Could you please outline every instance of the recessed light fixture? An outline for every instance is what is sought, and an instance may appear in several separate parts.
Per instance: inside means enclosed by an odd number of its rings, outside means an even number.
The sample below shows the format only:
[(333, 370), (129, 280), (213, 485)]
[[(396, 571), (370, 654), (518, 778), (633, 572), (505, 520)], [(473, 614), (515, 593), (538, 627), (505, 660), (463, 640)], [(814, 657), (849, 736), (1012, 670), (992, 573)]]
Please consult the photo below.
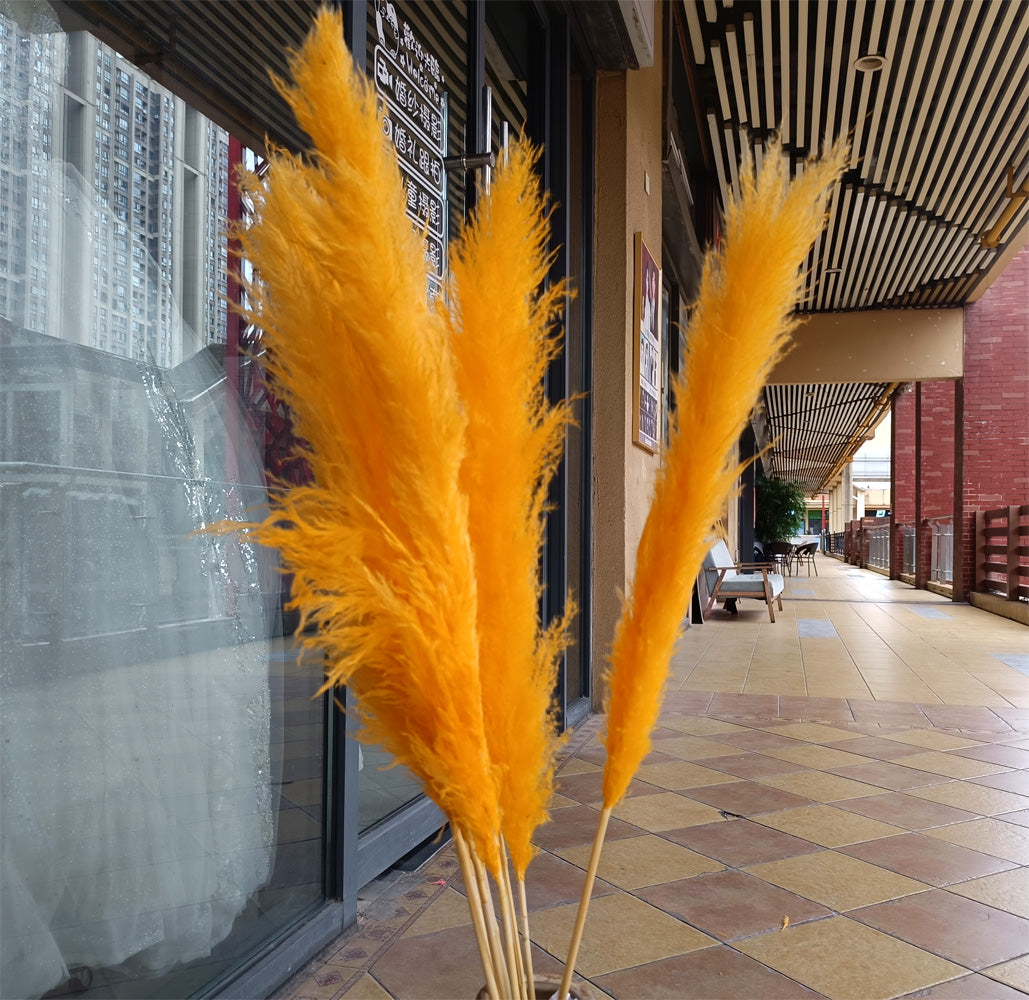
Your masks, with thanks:
[(861, 56), (855, 60), (854, 68), (861, 72), (868, 73), (873, 73), (881, 71), (885, 66), (887, 61), (885, 56), (875, 53), (871, 53)]
[(842, 273), (842, 269), (838, 267), (832, 267), (824, 269), (823, 274), (826, 276), (834, 275), (838, 275)]

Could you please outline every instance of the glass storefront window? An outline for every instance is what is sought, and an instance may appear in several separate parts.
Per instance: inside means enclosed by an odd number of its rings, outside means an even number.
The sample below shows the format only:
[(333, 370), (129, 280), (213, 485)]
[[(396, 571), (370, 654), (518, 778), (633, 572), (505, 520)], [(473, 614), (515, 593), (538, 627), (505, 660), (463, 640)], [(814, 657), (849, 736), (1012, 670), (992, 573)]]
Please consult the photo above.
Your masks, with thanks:
[(210, 987), (324, 898), (325, 699), (313, 700), (323, 672), (316, 656), (299, 663), (281, 612), (281, 581), (274, 555), (233, 537), (201, 532), (214, 521), (257, 518), (266, 502), (266, 412), (260, 399), (247, 396), (248, 365), (227, 333), (225, 228), (229, 187), (229, 136), (96, 38), (0, 15), (0, 464), (0, 639), (2, 911), (0, 915), (0, 995), (9, 999), (73, 992), (86, 997), (184, 997)]

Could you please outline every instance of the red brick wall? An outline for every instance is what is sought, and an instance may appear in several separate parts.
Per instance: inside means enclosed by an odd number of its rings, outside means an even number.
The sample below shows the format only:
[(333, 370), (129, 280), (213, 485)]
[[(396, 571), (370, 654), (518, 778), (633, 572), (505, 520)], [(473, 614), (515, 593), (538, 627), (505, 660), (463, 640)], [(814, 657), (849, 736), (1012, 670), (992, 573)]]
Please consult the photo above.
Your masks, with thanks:
[(955, 420), (955, 384), (952, 380), (921, 383), (921, 484), (921, 515), (923, 519), (952, 515), (954, 508), (954, 442)]
[(966, 554), (964, 587), (966, 594), (972, 585), (974, 569), (974, 511), (1028, 502), (1029, 498), (1029, 246), (1017, 256), (979, 301), (965, 308), (964, 393), (963, 436), (964, 440), (963, 501), (965, 512), (962, 528)]
[(891, 413), (893, 441), (892, 465), (893, 483), (891, 507), (894, 524), (913, 522), (915, 515), (915, 476), (916, 462), (915, 443), (916, 409), (915, 405), (916, 393), (912, 384), (901, 394), (894, 398)]

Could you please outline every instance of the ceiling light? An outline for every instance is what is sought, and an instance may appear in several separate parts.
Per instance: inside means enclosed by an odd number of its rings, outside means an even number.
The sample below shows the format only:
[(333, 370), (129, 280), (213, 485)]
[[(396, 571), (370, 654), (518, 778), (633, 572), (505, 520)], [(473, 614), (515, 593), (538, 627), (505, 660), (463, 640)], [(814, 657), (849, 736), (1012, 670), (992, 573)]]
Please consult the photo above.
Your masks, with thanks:
[(858, 71), (866, 73), (874, 73), (883, 69), (887, 62), (886, 57), (875, 53), (871, 53), (862, 56), (855, 60), (854, 66)]

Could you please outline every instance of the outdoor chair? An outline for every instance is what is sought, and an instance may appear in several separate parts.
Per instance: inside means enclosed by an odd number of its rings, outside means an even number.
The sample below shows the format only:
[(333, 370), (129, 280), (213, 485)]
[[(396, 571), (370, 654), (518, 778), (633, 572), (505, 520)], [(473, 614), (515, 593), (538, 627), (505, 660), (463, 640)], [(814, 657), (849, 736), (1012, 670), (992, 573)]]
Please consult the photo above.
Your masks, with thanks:
[(765, 548), (766, 556), (770, 557), (775, 563), (778, 568), (786, 575), (792, 575), (792, 560), (794, 552), (794, 546), (788, 542), (771, 542)]
[(818, 572), (815, 556), (818, 550), (818, 542), (810, 542), (797, 547), (793, 555), (793, 561), (798, 568), (803, 565), (807, 565), (807, 575), (811, 576), (811, 570), (813, 567), (817, 578)]
[(705, 616), (709, 613), (716, 600), (726, 601), (741, 598), (751, 598), (764, 600), (767, 606), (771, 623), (775, 622), (773, 601), (777, 602), (778, 610), (782, 610), (783, 575), (774, 571), (769, 563), (735, 563), (724, 541), (718, 540), (704, 557), (703, 566), (708, 592), (707, 604), (704, 610)]

